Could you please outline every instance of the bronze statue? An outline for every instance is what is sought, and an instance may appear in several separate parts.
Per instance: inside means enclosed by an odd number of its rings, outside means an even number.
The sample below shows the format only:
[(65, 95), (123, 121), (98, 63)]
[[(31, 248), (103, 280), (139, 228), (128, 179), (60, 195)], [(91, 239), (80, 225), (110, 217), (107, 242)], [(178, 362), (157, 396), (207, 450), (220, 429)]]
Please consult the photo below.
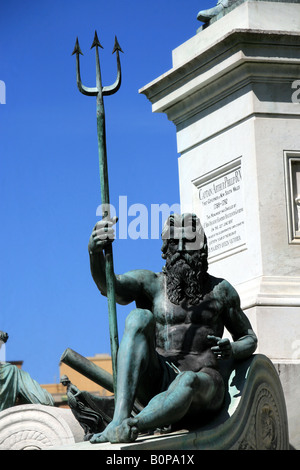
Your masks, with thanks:
[(84, 440), (89, 440), (94, 433), (98, 433), (104, 430), (105, 428), (112, 420), (114, 405), (113, 397), (98, 397), (86, 391), (80, 391), (76, 385), (72, 384), (67, 376), (63, 375), (60, 380), (61, 384), (67, 387), (67, 397), (69, 406), (74, 416), (84, 430)]
[[(31, 377), (28, 372), (18, 368), (16, 365), (4, 362), (0, 362), (0, 411), (1, 411), (19, 404), (41, 404), (49, 406), (54, 406), (54, 401), (52, 396), (48, 391), (44, 389), (33, 379)], [(0, 330), (0, 348), (8, 339), (8, 334)]]
[[(257, 348), (257, 339), (249, 321), (241, 309), (239, 296), (235, 290), (226, 280), (214, 277), (208, 273), (207, 250), (207, 240), (199, 219), (193, 214), (172, 214), (166, 221), (162, 234), (162, 256), (166, 261), (163, 271), (158, 273), (146, 270), (136, 270), (115, 276), (115, 289), (117, 303), (125, 305), (135, 301), (137, 307), (127, 316), (124, 334), (119, 347), (117, 366), (117, 397), (113, 419), (104, 431), (93, 436), (90, 442), (130, 442), (135, 440), (139, 434), (182, 423), (198, 423), (220, 410), (224, 401), (225, 385), (219, 369), (219, 360), (230, 358), (240, 360), (250, 357)], [(105, 247), (113, 241), (115, 220), (97, 222), (92, 232), (88, 245), (92, 277), (101, 293), (106, 295), (105, 260), (103, 253)], [(131, 414), (135, 398), (144, 408), (132, 418)], [(234, 340), (222, 338), (225, 326)]]
[(228, 8), (235, 4), (239, 0), (218, 0), (217, 4), (215, 7), (205, 10), (200, 11), (197, 16), (198, 20), (205, 23), (205, 24), (209, 23), (212, 18), (216, 16), (220, 13), (224, 11)]

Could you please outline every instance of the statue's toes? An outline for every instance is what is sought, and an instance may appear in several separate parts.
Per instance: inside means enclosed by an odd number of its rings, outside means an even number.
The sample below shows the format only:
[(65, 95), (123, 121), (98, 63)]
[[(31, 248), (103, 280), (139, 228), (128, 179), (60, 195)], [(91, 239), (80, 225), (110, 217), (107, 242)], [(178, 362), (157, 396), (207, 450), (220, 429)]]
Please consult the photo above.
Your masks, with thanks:
[(108, 440), (103, 433), (97, 433), (99, 434), (95, 434), (91, 437), (90, 442), (93, 443), (101, 443), (108, 442)]

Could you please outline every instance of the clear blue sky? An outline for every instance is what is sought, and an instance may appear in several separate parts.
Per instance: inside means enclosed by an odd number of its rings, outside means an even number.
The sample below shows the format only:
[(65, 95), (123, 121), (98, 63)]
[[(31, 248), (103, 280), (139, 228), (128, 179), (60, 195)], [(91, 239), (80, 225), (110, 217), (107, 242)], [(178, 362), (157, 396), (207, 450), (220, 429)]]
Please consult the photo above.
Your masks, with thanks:
[[(1, 266), (0, 289), (0, 329), (8, 332), (10, 337), (6, 347), (7, 360), (24, 360), (23, 366), (40, 384), (59, 382), (59, 358), (67, 346), (86, 356), (110, 352), (107, 301), (98, 291), (91, 277), (87, 247), (90, 232), (97, 221), (96, 210), (101, 202), (96, 129), (95, 98), (82, 96), (76, 87), (75, 56), (71, 56), (77, 35), (82, 49), (81, 64), (82, 80), (86, 86), (95, 86), (95, 52), (90, 49), (96, 28), (101, 44), (101, 67), (104, 86), (115, 81), (116, 65), (112, 51), (116, 34), (124, 52), (121, 56), (123, 79), (120, 91), (105, 100), (111, 202), (118, 208), (119, 196), (126, 196), (128, 206), (137, 203), (150, 208), (151, 204), (179, 204), (178, 163), (175, 126), (163, 115), (152, 113), (151, 103), (137, 90), (172, 68), (172, 50), (193, 36), (200, 25), (196, 18), (199, 10), (213, 6), (214, 0), (183, 0), (123, 1), (33, 0), (17, 1), (2, 2), (0, 20), (0, 80), (6, 84), (6, 104), (0, 104), (0, 192), (1, 226), (0, 260)], [(143, 268), (160, 271), (163, 264), (160, 240), (117, 240), (114, 244), (115, 271), (119, 274), (130, 269)], [(117, 307), (120, 339), (123, 331), (125, 317), (133, 306)]]

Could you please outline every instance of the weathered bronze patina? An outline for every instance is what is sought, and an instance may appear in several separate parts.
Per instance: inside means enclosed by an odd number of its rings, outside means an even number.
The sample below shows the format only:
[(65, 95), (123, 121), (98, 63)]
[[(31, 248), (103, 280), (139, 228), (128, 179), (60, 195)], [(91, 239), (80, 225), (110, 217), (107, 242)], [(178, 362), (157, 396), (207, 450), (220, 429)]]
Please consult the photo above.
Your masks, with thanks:
[(226, 10), (227, 9), (235, 4), (238, 4), (243, 2), (239, 0), (218, 0), (217, 5), (214, 7), (209, 9), (203, 10), (202, 10), (198, 13), (197, 18), (200, 21), (206, 23), (204, 24), (209, 24), (210, 20)]
[[(226, 280), (214, 277), (208, 273), (207, 250), (207, 240), (199, 219), (193, 214), (172, 214), (167, 220), (163, 230), (162, 257), (167, 261), (161, 273), (144, 270), (136, 270), (115, 276), (115, 290), (117, 302), (123, 305), (135, 302), (137, 307), (127, 316), (124, 334), (119, 348), (117, 366), (117, 384), (118, 392), (113, 420), (102, 433), (97, 433), (91, 438), (91, 442), (129, 442), (135, 440), (138, 434), (171, 425), (186, 423), (199, 424), (220, 410), (224, 402), (225, 384), (219, 369), (219, 359), (233, 358), (239, 360), (249, 358), (256, 349), (257, 339), (249, 321), (241, 309), (239, 296), (235, 290)], [(104, 251), (113, 239), (113, 220), (107, 230), (107, 221), (99, 221), (93, 229), (88, 245), (92, 276), (102, 294), (108, 295), (107, 288)], [(135, 398), (144, 408), (135, 417), (131, 416)], [(225, 326), (234, 340), (222, 338)]]
[(95, 433), (103, 431), (107, 425), (111, 422), (114, 408), (114, 397), (98, 397), (86, 391), (80, 391), (76, 385), (72, 384), (67, 376), (63, 375), (60, 380), (61, 384), (67, 387), (67, 397), (69, 406), (74, 416), (84, 430), (84, 440), (89, 440), (91, 436)]
[[(41, 387), (34, 379), (32, 379), (28, 372), (18, 368), (16, 365), (5, 362), (0, 362), (0, 411), (1, 411), (19, 404), (41, 404), (51, 406), (55, 405), (53, 398), (49, 392)], [(8, 334), (0, 330), (0, 348), (8, 339)]]
[[(90, 88), (83, 85), (81, 80), (80, 69), (79, 55), (83, 55), (77, 38), (72, 55), (76, 53), (76, 64), (77, 84), (79, 91), (85, 95), (96, 97), (97, 131), (100, 179), (101, 187), (101, 199), (103, 212), (102, 216), (104, 220), (110, 220), (110, 202), (107, 159), (106, 137), (105, 118), (105, 113), (103, 97), (117, 92), (121, 85), (121, 70), (119, 52), (123, 52), (118, 42), (116, 36), (113, 53), (116, 53), (117, 61), (117, 78), (113, 85), (109, 86), (102, 86), (99, 53), (98, 47), (103, 48), (99, 41), (97, 32), (95, 32), (94, 39), (91, 48), (95, 48), (96, 54), (96, 87)], [(109, 243), (105, 249), (105, 257), (106, 261), (105, 265), (108, 295), (107, 294), (108, 302), (109, 322), (112, 362), (114, 386), (115, 398), (117, 394), (116, 379), (116, 368), (118, 345), (118, 335), (115, 294), (114, 285), (114, 268), (112, 247)]]

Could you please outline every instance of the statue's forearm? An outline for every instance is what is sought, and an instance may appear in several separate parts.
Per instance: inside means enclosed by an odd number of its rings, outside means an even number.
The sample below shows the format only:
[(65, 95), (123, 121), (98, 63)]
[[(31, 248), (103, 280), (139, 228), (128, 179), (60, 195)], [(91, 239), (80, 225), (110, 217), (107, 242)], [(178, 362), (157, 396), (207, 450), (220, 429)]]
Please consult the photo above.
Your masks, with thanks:
[[(107, 296), (106, 269), (106, 265), (105, 258), (103, 252), (99, 252), (95, 253), (89, 252), (90, 256), (90, 267), (92, 276), (95, 283), (100, 291), (102, 295)], [(114, 276), (115, 288), (115, 296), (116, 302), (122, 305), (126, 305), (131, 302), (135, 300), (135, 294), (136, 284), (133, 278), (124, 278), (124, 276), (116, 275)]]
[(107, 291), (106, 285), (105, 262), (103, 252), (99, 252), (94, 254), (90, 252), (90, 267), (92, 276), (94, 281), (99, 289), (103, 295), (106, 295)]
[(233, 358), (237, 359), (245, 359), (252, 355), (255, 351), (257, 347), (257, 339), (255, 334), (251, 332), (251, 333), (240, 338), (236, 341), (232, 343)]

